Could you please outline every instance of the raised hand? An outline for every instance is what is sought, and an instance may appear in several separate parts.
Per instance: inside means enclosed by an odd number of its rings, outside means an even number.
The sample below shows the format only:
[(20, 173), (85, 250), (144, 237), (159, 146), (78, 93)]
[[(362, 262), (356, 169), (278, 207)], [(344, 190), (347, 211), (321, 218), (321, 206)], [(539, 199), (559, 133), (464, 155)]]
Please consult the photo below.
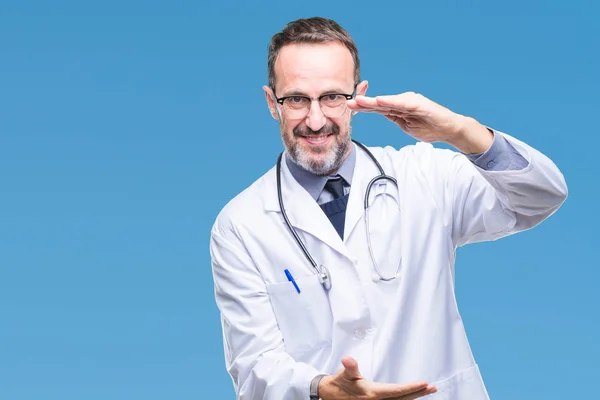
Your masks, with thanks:
[(361, 375), (359, 371), (357, 361), (351, 357), (345, 357), (341, 360), (343, 367), (334, 375), (324, 377), (319, 383), (319, 395), (322, 400), (354, 400), (358, 399), (369, 400), (377, 400), (381, 399), (392, 400), (413, 400), (432, 393), (436, 393), (436, 388), (425, 382), (418, 382), (407, 384), (393, 384), (373, 382), (365, 380)]
[(451, 145), (465, 153), (480, 153), (488, 149), (492, 142), (493, 136), (489, 130), (473, 119), (454, 112), (436, 103), (422, 95), (412, 92), (395, 95), (369, 97), (357, 95), (355, 99), (347, 101), (348, 107), (355, 112), (369, 112), (381, 114), (397, 125), (405, 132), (417, 140), (430, 143), (437, 142), (443, 142)]

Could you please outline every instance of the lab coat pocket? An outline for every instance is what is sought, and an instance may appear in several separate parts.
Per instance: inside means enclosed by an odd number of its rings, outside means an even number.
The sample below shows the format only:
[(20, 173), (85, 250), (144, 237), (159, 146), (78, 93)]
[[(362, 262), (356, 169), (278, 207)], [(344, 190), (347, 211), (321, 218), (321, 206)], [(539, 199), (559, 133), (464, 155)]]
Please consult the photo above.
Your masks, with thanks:
[(456, 400), (460, 399), (477, 400), (490, 400), (486, 390), (477, 364), (467, 369), (459, 372), (449, 378), (436, 382), (431, 383), (437, 388), (437, 392), (431, 395), (425, 397), (426, 399), (437, 400)]
[(272, 283), (267, 285), (267, 289), (270, 299), (284, 342), (287, 352), (294, 354), (299, 354), (315, 348), (331, 345), (332, 316), (327, 294), (316, 274), (295, 280), (300, 290), (299, 294), (291, 282)]

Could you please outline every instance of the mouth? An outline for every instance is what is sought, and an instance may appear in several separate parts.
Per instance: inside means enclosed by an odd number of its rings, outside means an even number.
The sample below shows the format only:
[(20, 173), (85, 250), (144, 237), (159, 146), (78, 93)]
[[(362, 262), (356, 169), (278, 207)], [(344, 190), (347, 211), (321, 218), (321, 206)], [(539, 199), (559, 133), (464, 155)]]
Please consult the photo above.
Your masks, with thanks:
[(301, 138), (305, 140), (307, 142), (312, 145), (322, 145), (327, 143), (329, 139), (329, 138), (333, 136), (333, 134), (324, 134), (326, 135), (322, 135), (314, 136), (316, 135), (306, 136), (301, 136)]

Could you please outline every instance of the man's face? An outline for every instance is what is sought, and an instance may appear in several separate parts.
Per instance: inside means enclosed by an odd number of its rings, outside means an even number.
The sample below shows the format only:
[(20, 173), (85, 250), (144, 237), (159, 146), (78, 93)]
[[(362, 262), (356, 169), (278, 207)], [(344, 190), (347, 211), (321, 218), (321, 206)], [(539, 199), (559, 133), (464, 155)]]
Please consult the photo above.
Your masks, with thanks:
[[(324, 115), (318, 101), (312, 101), (305, 117), (290, 117), (281, 105), (277, 104), (271, 96), (269, 88), (265, 87), (266, 96), (272, 116), (279, 120), (281, 135), (286, 150), (294, 162), (307, 170), (319, 175), (331, 174), (337, 170), (350, 151), (351, 119), (351, 112), (343, 102), (338, 116), (332, 117)], [(354, 64), (350, 52), (341, 44), (332, 42), (320, 44), (294, 44), (284, 46), (280, 51), (275, 64), (276, 87), (275, 95), (279, 98), (296, 95), (310, 97), (316, 99), (322, 95), (331, 93), (350, 94), (354, 93)], [(360, 89), (364, 93), (366, 83)]]

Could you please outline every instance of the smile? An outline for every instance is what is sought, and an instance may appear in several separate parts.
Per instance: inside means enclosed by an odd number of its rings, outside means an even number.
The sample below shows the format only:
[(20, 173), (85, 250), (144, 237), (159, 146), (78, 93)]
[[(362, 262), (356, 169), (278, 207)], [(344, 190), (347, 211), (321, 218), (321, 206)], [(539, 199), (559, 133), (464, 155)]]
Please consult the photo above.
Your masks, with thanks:
[(328, 135), (310, 136), (302, 136), (303, 140), (304, 139), (309, 143), (315, 145), (320, 145), (326, 143), (330, 135), (331, 136), (333, 135), (331, 134), (326, 134)]

